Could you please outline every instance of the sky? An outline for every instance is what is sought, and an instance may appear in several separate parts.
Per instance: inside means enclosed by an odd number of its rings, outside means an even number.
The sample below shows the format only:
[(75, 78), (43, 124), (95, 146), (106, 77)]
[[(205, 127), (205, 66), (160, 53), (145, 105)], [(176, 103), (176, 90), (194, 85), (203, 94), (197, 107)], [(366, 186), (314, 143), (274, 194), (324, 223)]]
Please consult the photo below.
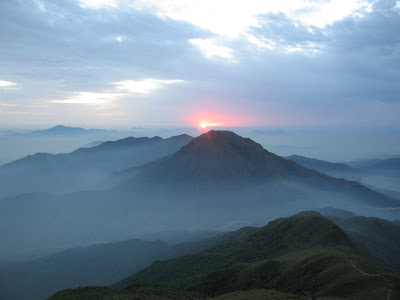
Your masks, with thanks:
[(239, 1), (217, 0), (69, 0), (60, 1), (39, 0), (7, 0), (0, 3), (0, 127), (47, 127), (59, 124), (74, 126), (105, 128), (130, 128), (134, 126), (195, 126), (201, 123), (225, 126), (252, 126), (276, 128), (296, 127), (323, 128), (400, 128), (400, 1), (373, 0), (286, 0), (276, 1), (254, 0)]

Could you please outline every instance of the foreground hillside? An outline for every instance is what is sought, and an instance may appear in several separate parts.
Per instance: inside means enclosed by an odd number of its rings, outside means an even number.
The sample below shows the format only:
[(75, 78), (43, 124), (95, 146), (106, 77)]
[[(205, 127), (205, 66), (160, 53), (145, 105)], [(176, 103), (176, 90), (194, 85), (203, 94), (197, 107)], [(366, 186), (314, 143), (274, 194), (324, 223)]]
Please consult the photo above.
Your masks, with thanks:
[(211, 273), (240, 262), (253, 262), (281, 255), (290, 251), (308, 249), (331, 243), (338, 245), (352, 246), (352, 244), (340, 228), (332, 222), (311, 211), (310, 213), (302, 213), (289, 218), (283, 218), (272, 221), (267, 226), (260, 228), (251, 227), (243, 228), (225, 237), (226, 241), (216, 246), (201, 253), (187, 256), (162, 262), (156, 262), (150, 267), (139, 272), (132, 277), (114, 285), (114, 287), (121, 288), (126, 287), (133, 283), (150, 283), (148, 284), (160, 283), (167, 284), (176, 283), (188, 277)]
[[(59, 292), (51, 298), (55, 300), (70, 299), (145, 299), (145, 293), (159, 293), (159, 289), (166, 291), (160, 294), (166, 295), (168, 291), (176, 293), (175, 299), (184, 299), (184, 297), (194, 297), (189, 299), (305, 299), (305, 297), (315, 297), (322, 299), (396, 299), (400, 296), (400, 276), (385, 268), (358, 250), (341, 229), (331, 221), (314, 212), (304, 212), (288, 218), (278, 219), (261, 228), (248, 227), (229, 234), (218, 244), (200, 253), (158, 262), (126, 279), (113, 285), (114, 290), (109, 288), (84, 288)], [(178, 293), (192, 293), (184, 296)], [(152, 299), (165, 299), (160, 296)]]

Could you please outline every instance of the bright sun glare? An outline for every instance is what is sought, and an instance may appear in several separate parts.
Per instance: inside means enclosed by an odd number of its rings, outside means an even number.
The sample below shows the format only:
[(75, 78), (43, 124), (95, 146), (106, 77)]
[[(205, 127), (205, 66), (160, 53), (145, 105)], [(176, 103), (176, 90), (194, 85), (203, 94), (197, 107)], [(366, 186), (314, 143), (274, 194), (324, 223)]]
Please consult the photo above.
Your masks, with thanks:
[(206, 129), (207, 127), (211, 127), (218, 126), (220, 125), (216, 123), (211, 123), (201, 122), (200, 125), (201, 128)]

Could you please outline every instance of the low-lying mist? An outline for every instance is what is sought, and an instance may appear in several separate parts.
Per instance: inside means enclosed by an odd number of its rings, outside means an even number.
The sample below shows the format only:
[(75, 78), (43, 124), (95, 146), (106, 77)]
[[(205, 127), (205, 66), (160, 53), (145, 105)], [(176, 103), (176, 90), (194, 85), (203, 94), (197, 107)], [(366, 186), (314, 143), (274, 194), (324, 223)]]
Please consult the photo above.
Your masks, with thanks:
[(0, 228), (1, 260), (19, 260), (47, 254), (69, 247), (128, 239), (160, 231), (206, 229), (228, 231), (248, 225), (263, 225), (274, 218), (290, 215), (299, 211), (315, 209), (327, 206), (346, 209), (362, 215), (376, 216), (394, 219), (400, 216), (399, 211), (372, 207), (364, 198), (340, 191), (328, 191), (314, 188), (297, 182), (285, 181), (276, 181), (258, 185), (204, 185), (200, 184), (167, 186), (163, 184), (141, 185), (134, 184), (128, 188), (97, 192), (83, 192), (64, 195), (40, 194), (27, 194), (3, 200), (0, 204)]

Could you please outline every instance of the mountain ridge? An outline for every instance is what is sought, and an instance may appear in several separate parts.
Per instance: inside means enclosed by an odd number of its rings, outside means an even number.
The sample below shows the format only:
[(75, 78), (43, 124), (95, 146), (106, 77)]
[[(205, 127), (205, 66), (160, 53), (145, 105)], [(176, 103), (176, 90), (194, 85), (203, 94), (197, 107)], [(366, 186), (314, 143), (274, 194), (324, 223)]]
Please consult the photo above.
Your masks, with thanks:
[(138, 166), (175, 152), (192, 139), (190, 135), (180, 135), (164, 139), (159, 137), (150, 138), (146, 137), (135, 138), (131, 137), (114, 141), (105, 142), (99, 145), (88, 148), (80, 148), (69, 153), (54, 154), (44, 153), (37, 153), (0, 166), (0, 180), (4, 183), (0, 187), (0, 198), (14, 196), (20, 193), (41, 192), (53, 192), (62, 193), (110, 187), (118, 183), (121, 179), (113, 174), (128, 167)]
[[(146, 176), (163, 177), (162, 172), (170, 174), (164, 179), (171, 180), (189, 180), (187, 179), (199, 180), (234, 179), (235, 177), (256, 179), (254, 178), (278, 178), (293, 174), (299, 176), (314, 172), (266, 150), (259, 144), (248, 138), (244, 138), (230, 131), (219, 131), (211, 130), (197, 137), (183, 147), (177, 152), (163, 159), (147, 165), (145, 170)], [(178, 172), (173, 172), (174, 167)]]
[(269, 222), (266, 226), (259, 228), (243, 228), (225, 236), (222, 242), (200, 254), (189, 255), (182, 258), (171, 259), (163, 262), (155, 262), (149, 267), (124, 280), (113, 285), (114, 288), (125, 288), (131, 284), (170, 284), (184, 279), (188, 276), (196, 276), (202, 273), (207, 274), (227, 267), (239, 262), (252, 262), (278, 256), (288, 251), (308, 249), (331, 243), (353, 247), (352, 243), (341, 229), (331, 221), (323, 217), (318, 212), (303, 212), (287, 218), (279, 218)]
[(281, 157), (265, 149), (259, 144), (248, 138), (244, 138), (230, 131), (219, 131), (211, 130), (192, 140), (175, 153), (140, 167), (138, 172), (132, 183), (165, 184), (177, 184), (182, 186), (186, 183), (198, 185), (203, 184), (213, 185), (225, 183), (232, 186), (239, 184), (262, 184), (267, 181), (291, 180), (314, 187), (335, 191), (341, 191), (345, 193), (352, 193), (356, 196), (364, 198), (375, 206), (382, 207), (388, 207), (400, 205), (400, 201), (371, 190), (357, 182), (334, 177), (306, 168), (295, 162)]

